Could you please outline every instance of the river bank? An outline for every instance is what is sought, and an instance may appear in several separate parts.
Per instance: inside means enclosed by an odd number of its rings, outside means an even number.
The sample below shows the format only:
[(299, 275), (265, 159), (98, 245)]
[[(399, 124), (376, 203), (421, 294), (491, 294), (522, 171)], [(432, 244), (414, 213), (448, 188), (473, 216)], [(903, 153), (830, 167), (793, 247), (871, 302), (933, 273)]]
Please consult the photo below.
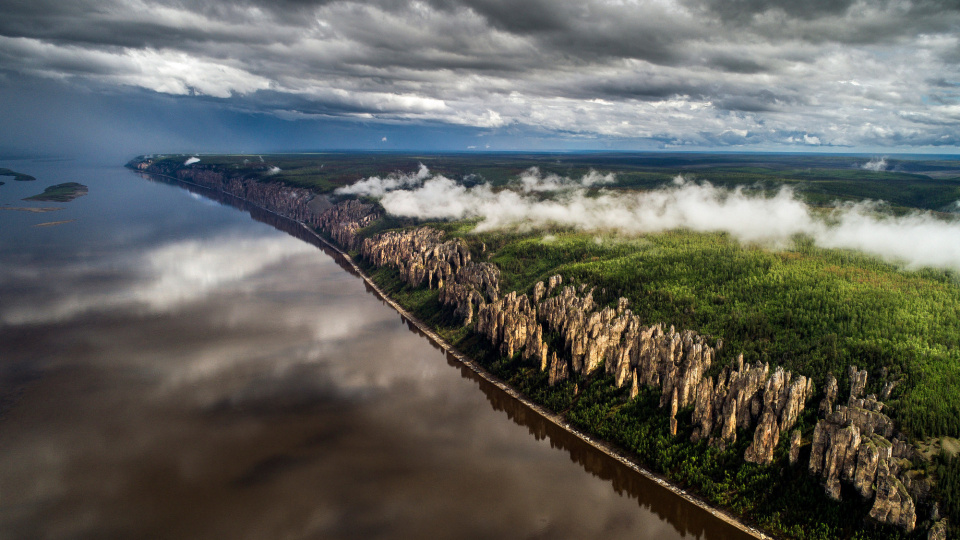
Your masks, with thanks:
[[(406, 319), (424, 335), (456, 361), (522, 404), (540, 417), (655, 483), (661, 488), (704, 510), (714, 517), (754, 538), (765, 539), (775, 538), (744, 522), (728, 512), (713, 506), (698, 496), (683, 489), (640, 465), (626, 453), (610, 444), (579, 430), (560, 415), (554, 413), (534, 402), (486, 370), (477, 362), (463, 354), (426, 324), (383, 291), (380, 287), (354, 260), (350, 255), (329, 239), (319, 234), (307, 224), (226, 192), (221, 190), (221, 194), (284, 220), (289, 220), (302, 228), (303, 233), (319, 241), (337, 255), (342, 266), (349, 267), (350, 272), (364, 281), (372, 292)], [(182, 184), (208, 190), (208, 187), (166, 175), (153, 173), (152, 176), (161, 177)]]
[[(785, 536), (803, 538), (863, 537), (912, 538), (927, 530), (928, 522), (915, 529), (930, 507), (914, 508), (914, 500), (929, 505), (930, 481), (903, 458), (914, 454), (884, 415), (878, 415), (873, 396), (863, 397), (865, 374), (852, 368), (849, 404), (837, 406), (839, 415), (823, 415), (838, 397), (826, 384), (820, 409), (803, 407), (814, 392), (813, 381), (798, 374), (791, 385), (791, 372), (757, 362), (724, 367), (713, 398), (696, 398), (714, 393), (710, 360), (720, 349), (719, 341), (706, 342), (694, 332), (651, 326), (655, 359), (624, 363), (632, 338), (628, 337), (619, 353), (620, 332), (627, 326), (638, 331), (636, 320), (624, 306), (640, 300), (604, 296), (598, 288), (599, 306), (591, 299), (591, 280), (565, 280), (562, 294), (559, 275), (550, 278), (549, 290), (543, 282), (549, 274), (533, 272), (526, 284), (511, 273), (510, 293), (500, 297), (497, 266), (469, 261), (495, 258), (510, 269), (512, 259), (502, 257), (503, 240), (492, 234), (464, 237), (455, 226), (400, 230), (394, 220), (380, 217), (373, 205), (348, 200), (325, 212), (309, 211), (316, 198), (304, 189), (252, 177), (226, 174), (214, 166), (184, 168), (166, 164), (177, 180), (194, 179), (212, 188), (296, 219), (304, 231), (321, 230), (341, 252), (361, 257), (364, 263), (350, 261), (385, 296), (398, 295), (390, 299), (448, 346), (469, 352), (471, 362), (570, 429), (599, 442), (637, 466), (653, 464), (661, 481), (667, 476), (696, 490), (711, 507), (746, 508), (748, 517)], [(853, 429), (865, 430), (864, 444), (843, 442), (849, 413), (856, 415)], [(844, 481), (854, 483), (866, 501), (848, 493), (838, 502), (841, 468)], [(785, 433), (799, 420), (789, 439), (790, 463), (787, 467), (787, 448), (777, 444), (777, 432)], [(875, 444), (890, 445), (893, 440), (893, 456), (884, 456), (870, 458)], [(606, 357), (608, 380), (591, 373)], [(851, 466), (830, 463), (845, 453), (853, 454)], [(871, 385), (877, 395), (887, 376), (885, 369)], [(821, 470), (829, 499), (816, 478)], [(568, 304), (565, 315), (554, 307), (557, 302)], [(883, 523), (904, 527), (906, 536)], [(566, 348), (554, 332), (563, 330)], [(641, 380), (641, 401), (633, 401)], [(649, 407), (650, 419), (636, 417)], [(158, 169), (142, 161), (136, 168)], [(632, 369), (633, 391), (626, 395)], [(448, 228), (453, 240), (440, 240)], [(746, 394), (725, 405), (738, 391)], [(551, 249), (545, 243), (525, 248)], [(484, 255), (487, 243), (498, 247)], [(657, 395), (646, 391), (653, 383)], [(872, 532), (857, 531), (867, 524)]]
[[(77, 180), (91, 187), (90, 194), (64, 208), (76, 222), (62, 227), (31, 227), (42, 220), (30, 214), (0, 212), (4, 272), (0, 272), (0, 342), (4, 343), (4, 362), (0, 374), (0, 490), (5, 494), (0, 529), (13, 538), (301, 539), (402, 538), (566, 538), (735, 540), (746, 536), (550, 423), (443, 352), (347, 269), (338, 255), (298, 225), (258, 209), (171, 184), (143, 180), (116, 166), (86, 167), (60, 162), (11, 167), (44, 179)], [(8, 183), (0, 195), (16, 200), (35, 192), (33, 186)]]

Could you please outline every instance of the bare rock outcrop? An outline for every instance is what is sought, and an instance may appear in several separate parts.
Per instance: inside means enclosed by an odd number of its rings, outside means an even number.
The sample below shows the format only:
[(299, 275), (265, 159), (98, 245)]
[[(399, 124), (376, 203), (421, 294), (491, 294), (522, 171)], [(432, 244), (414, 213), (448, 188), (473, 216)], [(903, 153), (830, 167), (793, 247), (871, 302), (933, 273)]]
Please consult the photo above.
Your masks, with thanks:
[(677, 432), (678, 424), (676, 417), (678, 410), (678, 392), (676, 387), (673, 388), (672, 396), (670, 402), (670, 415), (669, 428), (670, 434), (675, 436)]
[(695, 426), (691, 438), (692, 442), (696, 442), (702, 439), (708, 438), (713, 430), (714, 424), (714, 409), (713, 405), (714, 397), (714, 382), (712, 377), (704, 377), (701, 381), (697, 391), (692, 420)]
[(363, 240), (360, 249), (361, 256), (376, 266), (387, 266), (397, 269), (407, 284), (414, 287), (418, 287), (425, 282), (429, 288), (442, 288), (445, 282), (452, 279), (469, 260), (469, 252), (462, 240), (443, 241), (443, 232), (429, 227), (423, 227), (412, 230), (386, 232)]
[(819, 406), (819, 412), (821, 416), (825, 416), (831, 412), (835, 401), (839, 392), (839, 387), (838, 382), (832, 373), (828, 375), (824, 390), (824, 396)]
[(791, 433), (789, 456), (789, 462), (791, 466), (796, 464), (798, 462), (802, 438), (801, 430), (797, 429)]
[[(866, 371), (851, 367), (849, 372), (851, 381), (851, 392), (846, 405), (838, 405), (816, 424), (808, 469), (812, 474), (822, 477), (827, 494), (835, 499), (840, 499), (840, 482), (849, 482), (864, 499), (874, 499), (870, 516), (878, 521), (899, 526), (908, 531), (912, 530), (916, 523), (916, 501), (929, 500), (932, 482), (922, 473), (911, 469), (910, 459), (916, 456), (916, 451), (895, 432), (893, 421), (882, 412), (884, 404), (871, 395), (864, 398), (858, 397), (864, 392), (867, 378)], [(828, 381), (828, 398), (829, 388), (833, 385)]]
[(927, 540), (946, 540), (947, 538), (948, 521), (945, 519), (941, 519), (932, 525), (927, 534)]
[(812, 382), (800, 375), (793, 379), (791, 373), (779, 367), (767, 381), (763, 395), (763, 415), (759, 425), (754, 434), (754, 439), (745, 452), (745, 460), (756, 463), (770, 463), (773, 458), (773, 453), (779, 441), (780, 433), (788, 431), (794, 426), (813, 388)]
[(262, 176), (269, 168), (268, 164), (259, 164), (259, 170), (241, 172), (228, 170), (201, 163), (184, 167), (168, 162), (145, 159), (132, 166), (147, 173), (162, 175), (217, 191), (246, 201), (281, 216), (293, 219), (324, 230), (333, 237), (336, 242), (348, 249), (355, 249), (356, 231), (366, 226), (379, 216), (372, 205), (353, 200), (344, 202), (332, 208), (324, 195), (318, 195), (306, 188), (295, 187), (276, 182), (264, 182)]
[(876, 498), (869, 514), (871, 518), (881, 522), (899, 526), (909, 532), (915, 528), (916, 522), (916, 510), (914, 502), (907, 490), (897, 477), (889, 471), (886, 462), (882, 462), (878, 474)]
[(550, 354), (548, 382), (551, 387), (560, 382), (567, 380), (569, 376), (568, 365), (566, 361), (558, 357), (555, 351)]
[(528, 334), (532, 332), (537, 332), (538, 325), (535, 309), (527, 296), (511, 292), (499, 300), (489, 304), (482, 305), (478, 311), (478, 317), (476, 331), (485, 336), (495, 345), (499, 346), (502, 354), (509, 357), (526, 347)]
[(867, 370), (860, 370), (858, 371), (856, 366), (850, 366), (849, 370), (850, 386), (850, 399), (855, 399), (860, 397), (863, 393), (866, 387), (868, 375)]
[[(707, 375), (717, 351), (698, 334), (691, 331), (678, 332), (672, 327), (666, 329), (661, 325), (643, 326), (629, 308), (626, 299), (619, 299), (616, 308), (596, 309), (592, 290), (585, 287), (566, 286), (552, 295), (562, 280), (551, 278), (549, 287), (534, 286), (534, 298), (544, 297), (535, 307), (544, 329), (560, 334), (565, 346), (557, 355), (569, 355), (568, 372), (587, 376), (603, 364), (618, 388), (630, 384), (632, 397), (636, 396), (641, 385), (660, 389), (660, 407), (670, 407), (671, 433), (678, 432), (674, 410), (694, 405), (692, 440), (711, 440), (714, 444), (725, 445), (736, 440), (737, 429), (748, 430), (760, 424), (745, 457), (759, 463), (770, 463), (781, 433), (792, 430), (814, 389), (812, 381), (777, 368), (771, 376), (769, 364), (745, 365), (741, 355), (735, 365), (725, 368), (716, 381)], [(551, 368), (552, 380), (560, 380), (562, 368)]]

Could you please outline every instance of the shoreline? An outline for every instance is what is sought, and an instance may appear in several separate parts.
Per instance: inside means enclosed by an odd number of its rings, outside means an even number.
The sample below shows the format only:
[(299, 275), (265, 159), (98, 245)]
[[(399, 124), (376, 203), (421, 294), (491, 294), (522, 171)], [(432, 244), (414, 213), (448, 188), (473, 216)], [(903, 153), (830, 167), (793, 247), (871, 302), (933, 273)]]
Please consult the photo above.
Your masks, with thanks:
[(306, 233), (315, 238), (339, 255), (380, 299), (409, 321), (426, 337), (450, 356), (487, 382), (493, 385), (544, 419), (607, 456), (714, 517), (750, 536), (759, 540), (775, 540), (775, 538), (745, 523), (729, 512), (711, 505), (697, 495), (683, 489), (661, 476), (639, 465), (626, 454), (610, 444), (580, 431), (563, 419), (561, 415), (553, 413), (535, 403), (489, 372), (475, 361), (463, 354), (432, 329), (390, 297), (359, 267), (352, 257), (338, 246), (318, 233), (306, 223), (283, 215), (225, 191), (215, 189), (167, 175), (134, 171), (149, 176), (158, 176), (205, 190), (218, 192), (300, 226)]

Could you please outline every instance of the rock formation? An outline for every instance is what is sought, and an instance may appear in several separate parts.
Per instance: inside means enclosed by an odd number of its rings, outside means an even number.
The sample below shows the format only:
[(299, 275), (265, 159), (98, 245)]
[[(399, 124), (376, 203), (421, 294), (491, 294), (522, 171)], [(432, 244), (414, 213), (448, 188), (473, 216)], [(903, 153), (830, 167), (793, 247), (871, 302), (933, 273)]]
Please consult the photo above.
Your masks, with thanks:
[[(924, 474), (911, 468), (910, 459), (916, 456), (915, 451), (895, 430), (893, 421), (881, 412), (885, 406), (872, 395), (862, 398), (858, 397), (866, 390), (867, 372), (852, 366), (849, 371), (851, 392), (846, 405), (821, 406), (821, 413), (826, 412), (814, 429), (809, 467), (810, 473), (822, 477), (827, 494), (834, 499), (840, 500), (841, 481), (850, 483), (864, 499), (874, 499), (870, 516), (881, 522), (897, 525), (910, 532), (916, 525), (916, 501), (925, 501), (930, 497), (931, 482)], [(827, 384), (825, 401), (836, 396), (836, 381), (832, 377)]]
[[(469, 248), (461, 239), (444, 240), (444, 232), (429, 228), (387, 232), (361, 239), (358, 233), (381, 215), (375, 205), (351, 199), (337, 204), (312, 204), (316, 196), (308, 190), (237, 176), (203, 166), (166, 170), (156, 163), (145, 161), (133, 165), (143, 171), (168, 175), (238, 197), (276, 213), (318, 227), (345, 249), (358, 251), (370, 265), (395, 268), (409, 286), (438, 288), (440, 303), (453, 307), (454, 314), (491, 342), (505, 357), (519, 353), (548, 374), (549, 385), (559, 384), (574, 375), (587, 376), (603, 368), (617, 387), (629, 386), (629, 399), (635, 398), (643, 385), (660, 391), (660, 407), (669, 407), (670, 434), (678, 433), (677, 411), (693, 406), (691, 439), (723, 446), (735, 441), (738, 432), (754, 431), (743, 458), (754, 463), (770, 463), (782, 433), (792, 430), (814, 391), (812, 380), (766, 364), (745, 364), (742, 355), (714, 377), (707, 376), (717, 352), (698, 333), (643, 325), (621, 297), (614, 307), (598, 307), (588, 286), (563, 286), (563, 277), (556, 275), (534, 285), (530, 296), (513, 292), (501, 296), (499, 271), (494, 264), (472, 262)], [(904, 441), (874, 395), (863, 396), (867, 388), (868, 371), (849, 368), (850, 394), (846, 404), (837, 404), (838, 383), (832, 375), (827, 379), (819, 409), (821, 418), (813, 430), (808, 470), (823, 479), (828, 495), (839, 500), (842, 482), (848, 483), (865, 499), (873, 498), (870, 517), (911, 531), (916, 525), (916, 504), (930, 498), (931, 480), (910, 466), (915, 450)], [(800, 430), (791, 431), (788, 462), (797, 463), (802, 443)], [(930, 529), (929, 538), (946, 538), (946, 520), (940, 520)], [(548, 333), (558, 337), (559, 350), (551, 350), (544, 338)], [(880, 397), (888, 398), (898, 382), (884, 383)]]
[[(670, 407), (671, 433), (677, 433), (676, 411), (693, 405), (693, 441), (705, 439), (722, 446), (735, 441), (738, 429), (747, 430), (758, 425), (744, 458), (757, 463), (770, 463), (781, 433), (791, 430), (813, 392), (812, 381), (779, 368), (771, 375), (769, 364), (744, 365), (741, 355), (736, 365), (725, 368), (717, 381), (706, 375), (717, 352), (700, 335), (691, 331), (677, 332), (674, 328), (664, 329), (662, 325), (644, 326), (628, 307), (627, 299), (618, 299), (616, 308), (596, 306), (591, 288), (568, 286), (561, 288), (562, 278), (554, 275), (545, 283), (534, 284), (532, 297), (513, 292), (496, 301), (479, 302), (476, 330), (508, 356), (521, 352), (524, 358), (534, 358), (541, 369), (548, 371), (550, 385), (565, 380), (573, 373), (586, 377), (603, 366), (618, 388), (629, 384), (631, 398), (639, 394), (639, 384), (660, 389), (660, 407)], [(543, 341), (545, 331), (554, 332), (564, 344), (561, 350), (551, 352)], [(441, 295), (469, 295), (453, 286)]]
[(945, 519), (941, 519), (934, 524), (928, 531), (927, 540), (946, 540), (947, 538), (948, 521)]
[(336, 243), (348, 251), (358, 248), (358, 231), (378, 218), (380, 214), (376, 211), (373, 205), (354, 200), (348, 200), (330, 208), (309, 223), (330, 235)]
[(800, 430), (796, 429), (791, 434), (789, 454), (789, 461), (790, 465), (794, 465), (798, 462), (801, 443), (802, 439), (802, 435)]

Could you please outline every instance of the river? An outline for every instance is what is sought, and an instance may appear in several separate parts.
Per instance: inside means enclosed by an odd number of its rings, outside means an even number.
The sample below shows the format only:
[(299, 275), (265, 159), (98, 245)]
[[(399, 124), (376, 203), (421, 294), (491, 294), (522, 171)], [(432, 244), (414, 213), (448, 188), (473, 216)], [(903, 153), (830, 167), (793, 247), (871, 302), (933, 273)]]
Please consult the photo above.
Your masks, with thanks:
[[(606, 539), (743, 538), (744, 534), (564, 432), (448, 357), (373, 293), (331, 253), (283, 231), (296, 228), (255, 209), (238, 209), (174, 185), (151, 181), (120, 167), (61, 161), (0, 161), (1, 166), (38, 177), (31, 183), (0, 176), (0, 206), (61, 208), (44, 214), (0, 209), (0, 538), (338, 539), (343, 538), (602, 538)], [(21, 202), (51, 185), (72, 180), (89, 186), (89, 194), (67, 203)]]

